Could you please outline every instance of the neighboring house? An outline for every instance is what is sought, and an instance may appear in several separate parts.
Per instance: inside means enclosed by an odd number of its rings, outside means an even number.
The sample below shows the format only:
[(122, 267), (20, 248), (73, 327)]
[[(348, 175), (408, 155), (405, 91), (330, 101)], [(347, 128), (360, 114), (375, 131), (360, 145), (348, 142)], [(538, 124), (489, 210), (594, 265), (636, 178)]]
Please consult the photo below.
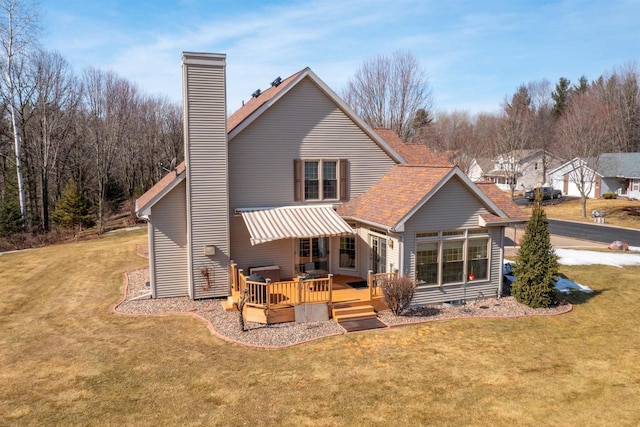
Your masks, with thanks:
[[(550, 184), (556, 189), (560, 190), (566, 195), (580, 197), (580, 187), (583, 186), (587, 193), (587, 198), (599, 198), (606, 193), (614, 193), (619, 196), (628, 197), (634, 199), (640, 199), (640, 153), (604, 153), (597, 158), (583, 159), (575, 158), (550, 171)], [(585, 182), (581, 186), (580, 182)]]
[(500, 155), (494, 160), (491, 169), (480, 178), (483, 180), (488, 180), (497, 184), (499, 188), (505, 191), (510, 191), (510, 185), (515, 178), (515, 191), (525, 191), (536, 187), (541, 186), (547, 182), (548, 174), (545, 177), (545, 173), (563, 163), (560, 159), (548, 152), (541, 150), (519, 150), (519, 151)]
[(475, 182), (486, 180), (487, 175), (490, 171), (494, 170), (494, 163), (492, 159), (488, 158), (475, 158), (471, 160), (468, 173), (467, 174), (472, 181)]
[(225, 55), (183, 53), (185, 148), (185, 161), (137, 200), (137, 214), (148, 221), (151, 293), (154, 298), (184, 296), (194, 299), (229, 296), (238, 279), (238, 268), (248, 273), (259, 267), (272, 279), (272, 285), (297, 283), (295, 277), (343, 276), (361, 279), (396, 270), (418, 282), (414, 305), (497, 295), (501, 290), (504, 227), (527, 220), (520, 209), (492, 184), (475, 185), (459, 168), (443, 162), (438, 165), (408, 165), (407, 157), (418, 163), (437, 161), (419, 147), (401, 148), (398, 137), (385, 130), (375, 131), (362, 121), (309, 67), (283, 80), (278, 77), (266, 91), (257, 93), (227, 120), (225, 113)]

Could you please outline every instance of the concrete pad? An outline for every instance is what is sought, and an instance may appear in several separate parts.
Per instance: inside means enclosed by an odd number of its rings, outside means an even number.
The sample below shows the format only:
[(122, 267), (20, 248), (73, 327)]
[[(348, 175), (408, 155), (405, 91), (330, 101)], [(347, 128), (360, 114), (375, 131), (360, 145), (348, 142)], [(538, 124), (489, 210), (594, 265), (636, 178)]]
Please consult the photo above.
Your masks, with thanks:
[(295, 323), (304, 323), (324, 321), (329, 321), (329, 316), (328, 305), (326, 302), (324, 303), (303, 304), (294, 307), (295, 313)]

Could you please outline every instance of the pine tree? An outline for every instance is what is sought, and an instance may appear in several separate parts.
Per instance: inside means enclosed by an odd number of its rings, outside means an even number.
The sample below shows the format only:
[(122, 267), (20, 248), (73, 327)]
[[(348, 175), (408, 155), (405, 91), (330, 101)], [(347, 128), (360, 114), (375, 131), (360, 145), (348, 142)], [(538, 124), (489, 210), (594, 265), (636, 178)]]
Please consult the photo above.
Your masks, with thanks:
[(561, 77), (555, 87), (555, 90), (552, 92), (551, 96), (554, 101), (553, 112), (556, 117), (560, 117), (564, 112), (566, 108), (569, 101), (570, 92), (571, 92), (570, 80), (566, 78)]
[(555, 302), (555, 284), (558, 271), (558, 261), (550, 242), (550, 237), (548, 229), (548, 221), (540, 202), (540, 195), (537, 195), (530, 220), (528, 221), (521, 245), (514, 268), (514, 272), (516, 279), (510, 291), (516, 300), (532, 308), (547, 307)]
[(17, 178), (14, 167), (9, 166), (4, 177), (4, 188), (0, 188), (0, 237), (8, 237), (24, 230), (18, 193)]
[(22, 231), (22, 218), (17, 196), (9, 194), (6, 194), (4, 198), (0, 199), (0, 236), (7, 237), (18, 232)]
[(85, 198), (74, 182), (71, 181), (66, 184), (61, 196), (58, 200), (52, 218), (55, 223), (68, 228), (74, 228), (77, 224), (81, 228), (93, 225), (93, 221), (89, 211), (89, 206)]

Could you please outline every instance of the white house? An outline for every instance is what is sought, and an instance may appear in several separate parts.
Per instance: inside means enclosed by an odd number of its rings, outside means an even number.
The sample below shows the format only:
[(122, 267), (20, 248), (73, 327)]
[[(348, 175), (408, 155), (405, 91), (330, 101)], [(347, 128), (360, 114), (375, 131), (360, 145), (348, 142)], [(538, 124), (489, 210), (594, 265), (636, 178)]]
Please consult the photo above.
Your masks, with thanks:
[[(505, 191), (510, 191), (510, 184), (515, 178), (515, 191), (525, 191), (545, 184), (548, 180), (548, 174), (546, 174), (549, 170), (555, 168), (561, 164), (561, 160), (551, 153), (540, 150), (520, 150), (516, 152), (500, 154), (495, 160), (494, 158), (492, 168), (482, 175), (482, 179), (488, 180), (498, 185), (498, 187)], [(488, 168), (484, 166), (485, 170)]]

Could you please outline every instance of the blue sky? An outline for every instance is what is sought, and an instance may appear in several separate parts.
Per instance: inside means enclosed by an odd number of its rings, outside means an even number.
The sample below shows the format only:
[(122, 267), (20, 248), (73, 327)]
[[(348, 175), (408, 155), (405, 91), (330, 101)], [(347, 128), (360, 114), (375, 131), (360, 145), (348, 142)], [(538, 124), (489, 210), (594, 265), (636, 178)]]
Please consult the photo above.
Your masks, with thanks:
[(507, 95), (512, 94), (520, 84), (545, 78), (555, 84), (561, 76), (576, 82), (582, 74), (592, 80), (618, 66), (640, 61), (640, 0), (571, 0), (509, 1), (401, 0), (389, 1), (335, 0), (263, 1), (189, 0), (176, 1), (160, 0), (41, 0), (41, 19), (44, 29), (42, 43), (46, 48), (59, 51), (79, 73), (88, 66), (114, 71), (138, 85), (145, 93), (166, 96), (175, 101), (181, 101), (181, 51), (227, 53), (228, 112), (233, 112), (258, 88), (265, 89), (276, 76), (286, 77), (307, 66), (338, 93), (366, 58), (379, 54), (390, 54), (399, 49), (411, 50), (430, 78), (435, 110), (466, 110), (472, 113), (497, 111)]

